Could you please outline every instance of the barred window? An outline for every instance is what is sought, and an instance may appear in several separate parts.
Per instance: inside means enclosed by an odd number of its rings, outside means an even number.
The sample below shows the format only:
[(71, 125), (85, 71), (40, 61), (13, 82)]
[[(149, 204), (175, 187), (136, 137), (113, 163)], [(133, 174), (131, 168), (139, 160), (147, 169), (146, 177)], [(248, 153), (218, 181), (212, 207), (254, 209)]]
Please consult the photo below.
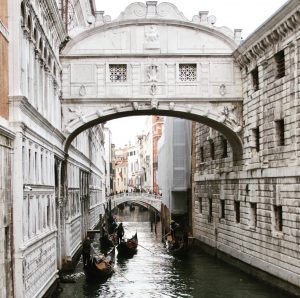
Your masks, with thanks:
[(259, 90), (259, 76), (258, 67), (257, 67), (251, 71), (252, 81), (253, 86), (253, 90), (255, 91)]
[(127, 80), (127, 65), (125, 64), (111, 64), (109, 65), (110, 81), (113, 82), (126, 82)]
[(285, 76), (285, 58), (284, 51), (282, 50), (280, 51), (274, 55), (276, 66), (276, 79), (278, 79)]
[(191, 82), (196, 81), (197, 77), (197, 68), (196, 64), (180, 64), (179, 67), (179, 77), (180, 81), (187, 82)]

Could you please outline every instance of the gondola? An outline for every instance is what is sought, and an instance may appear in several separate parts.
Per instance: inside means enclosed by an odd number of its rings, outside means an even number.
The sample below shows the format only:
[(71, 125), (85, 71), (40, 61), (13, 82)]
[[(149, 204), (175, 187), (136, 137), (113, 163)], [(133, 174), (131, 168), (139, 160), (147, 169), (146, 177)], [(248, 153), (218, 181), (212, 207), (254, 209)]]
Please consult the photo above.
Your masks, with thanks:
[(115, 247), (114, 247), (104, 256), (105, 255), (100, 256), (95, 253), (92, 254), (89, 261), (84, 267), (84, 271), (86, 275), (86, 277), (90, 279), (105, 280), (112, 275), (114, 271), (115, 257)]
[(168, 253), (169, 253), (175, 256), (179, 256), (184, 255), (187, 253), (188, 249), (188, 243), (182, 239), (176, 239), (176, 241), (170, 233), (166, 238), (166, 246)]
[(138, 241), (137, 232), (132, 238), (125, 240), (122, 241), (117, 247), (118, 253), (118, 257), (122, 257), (129, 258), (133, 256), (137, 251)]
[(100, 246), (102, 251), (106, 251), (110, 249), (110, 248), (114, 246), (114, 237), (115, 239), (114, 235), (105, 234), (101, 237), (100, 238)]

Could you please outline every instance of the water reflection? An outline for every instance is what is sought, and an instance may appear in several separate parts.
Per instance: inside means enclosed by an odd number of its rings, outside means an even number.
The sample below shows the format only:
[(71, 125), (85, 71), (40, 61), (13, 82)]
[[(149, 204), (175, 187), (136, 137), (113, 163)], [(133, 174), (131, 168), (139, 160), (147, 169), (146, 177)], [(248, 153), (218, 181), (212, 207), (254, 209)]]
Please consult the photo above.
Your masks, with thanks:
[[(267, 298), (271, 297), (288, 298), (289, 296), (279, 292), (278, 290), (271, 288), (262, 283), (210, 256), (198, 251), (191, 252), (187, 257), (179, 259), (167, 254), (165, 248), (161, 242), (161, 235), (155, 235), (150, 229), (147, 212), (139, 212), (137, 207), (133, 213), (126, 209), (117, 215), (123, 221), (126, 228), (125, 236), (130, 237), (137, 231), (139, 239), (139, 243), (147, 249), (145, 249), (139, 246), (137, 254), (130, 259), (117, 259), (117, 268), (115, 273), (104, 283), (90, 282), (86, 280), (82, 268), (82, 261), (78, 263), (75, 273), (67, 276), (75, 279), (76, 284), (62, 284), (63, 291), (59, 297), (80, 297), (93, 298), (100, 297), (111, 298), (128, 297), (132, 298), (191, 297), (197, 297), (252, 298)], [(94, 246), (98, 246), (98, 240), (94, 240)]]

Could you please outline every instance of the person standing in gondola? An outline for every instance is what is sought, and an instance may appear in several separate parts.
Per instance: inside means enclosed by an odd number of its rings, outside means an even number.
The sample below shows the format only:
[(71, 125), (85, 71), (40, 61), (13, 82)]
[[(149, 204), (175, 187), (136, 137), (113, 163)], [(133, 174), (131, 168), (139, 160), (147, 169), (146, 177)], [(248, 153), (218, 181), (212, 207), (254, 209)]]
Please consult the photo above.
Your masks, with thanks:
[(118, 225), (117, 230), (118, 244), (120, 244), (124, 235), (124, 230), (122, 222)]
[(82, 253), (83, 261), (83, 265), (86, 266), (88, 265), (90, 260), (91, 246), (91, 241), (89, 237), (87, 236), (83, 242), (82, 247)]

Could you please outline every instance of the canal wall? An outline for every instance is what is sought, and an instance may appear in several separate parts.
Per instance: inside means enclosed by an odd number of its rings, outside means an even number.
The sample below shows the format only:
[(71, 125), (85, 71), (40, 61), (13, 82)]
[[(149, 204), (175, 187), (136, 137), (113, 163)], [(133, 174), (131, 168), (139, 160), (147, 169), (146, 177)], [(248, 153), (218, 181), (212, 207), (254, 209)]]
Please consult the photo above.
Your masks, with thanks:
[[(299, 1), (289, 1), (286, 5), (252, 34), (233, 54), (241, 69), (243, 85), (243, 94), (242, 119), (237, 120), (244, 124), (240, 136), (243, 143), (243, 153), (239, 162), (232, 163), (232, 151), (228, 142), (221, 133), (201, 124), (195, 124), (193, 132), (195, 143), (193, 147), (193, 197), (192, 201), (193, 235), (199, 242), (215, 251), (218, 256), (269, 281), (278, 286), (295, 293), (300, 292), (300, 176), (299, 89), (300, 73), (299, 69), (300, 55), (299, 18)], [(231, 111), (240, 108), (231, 103), (226, 111), (229, 118)]]

